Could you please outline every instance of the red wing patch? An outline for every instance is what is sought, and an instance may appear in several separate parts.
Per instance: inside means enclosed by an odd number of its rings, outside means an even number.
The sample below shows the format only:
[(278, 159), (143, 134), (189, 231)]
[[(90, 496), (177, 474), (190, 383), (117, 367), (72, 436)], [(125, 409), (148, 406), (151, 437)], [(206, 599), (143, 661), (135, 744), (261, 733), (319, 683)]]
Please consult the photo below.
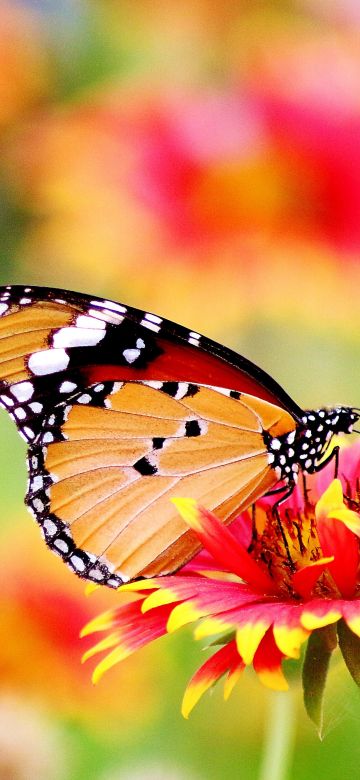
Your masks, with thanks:
[(0, 289), (0, 403), (12, 416), (20, 431), (27, 441), (33, 441), (39, 432), (43, 419), (53, 406), (89, 385), (106, 381), (132, 381), (137, 380), (183, 382), (214, 385), (253, 395), (285, 408), (298, 420), (302, 412), (273, 379), (243, 357), (195, 332), (170, 322), (158, 316), (111, 301), (62, 290), (14, 286)]

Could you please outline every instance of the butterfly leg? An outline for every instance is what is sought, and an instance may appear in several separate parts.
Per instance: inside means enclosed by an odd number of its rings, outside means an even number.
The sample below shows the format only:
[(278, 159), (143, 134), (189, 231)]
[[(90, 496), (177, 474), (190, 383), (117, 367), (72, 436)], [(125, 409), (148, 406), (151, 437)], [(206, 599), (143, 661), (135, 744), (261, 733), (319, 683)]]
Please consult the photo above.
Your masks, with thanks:
[(303, 493), (304, 497), (304, 500), (305, 512), (310, 502), (309, 499), (309, 495), (310, 491), (307, 485), (306, 476), (302, 471), (301, 477), (302, 476)]
[[(285, 489), (286, 492), (276, 501), (272, 508), (272, 512), (277, 522), (281, 535), (286, 553), (291, 571), (295, 571), (295, 566), (293, 561), (291, 555), (287, 539), (283, 527), (280, 516), (278, 507), (291, 496), (295, 486), (294, 482), (286, 486)], [(280, 492), (283, 488), (273, 491), (276, 492)]]
[(339, 466), (339, 453), (340, 449), (339, 446), (335, 446), (331, 453), (319, 464), (316, 466), (314, 466), (314, 472), (319, 472), (329, 463), (334, 459), (335, 461), (334, 475), (334, 479), (338, 478)]
[[(264, 497), (268, 497), (282, 493), (288, 491), (288, 485), (284, 485), (278, 488), (275, 488), (267, 492)], [(286, 498), (282, 499), (285, 500), (285, 499)]]

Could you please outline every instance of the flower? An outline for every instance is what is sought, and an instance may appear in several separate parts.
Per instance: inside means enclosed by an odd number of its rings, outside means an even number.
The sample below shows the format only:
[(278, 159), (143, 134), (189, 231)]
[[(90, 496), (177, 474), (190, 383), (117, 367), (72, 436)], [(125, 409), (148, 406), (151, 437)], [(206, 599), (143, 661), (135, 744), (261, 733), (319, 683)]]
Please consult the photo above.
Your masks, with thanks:
[(228, 528), (193, 499), (173, 499), (182, 517), (198, 536), (204, 550), (176, 574), (128, 584), (119, 588), (123, 592), (138, 593), (139, 599), (109, 611), (89, 623), (81, 633), (106, 632), (105, 638), (85, 653), (84, 660), (104, 651), (110, 651), (97, 665), (93, 677), (95, 683), (107, 669), (158, 637), (195, 622), (195, 639), (212, 638), (211, 649), (217, 648), (191, 679), (184, 696), (182, 711), (186, 718), (205, 691), (226, 673), (224, 692), (226, 699), (246, 666), (252, 666), (261, 682), (272, 689), (287, 690), (288, 684), (281, 665), (285, 659), (299, 659), (303, 643), (310, 639), (303, 672), (305, 706), (321, 732), (323, 693), (330, 654), (338, 642), (347, 666), (354, 679), (360, 683), (360, 545), (360, 509), (356, 466), (359, 461), (359, 447), (357, 443), (343, 453), (348, 475), (341, 477), (347, 490), (344, 496), (341, 479), (332, 479), (322, 494), (317, 494), (319, 477), (312, 480), (310, 490), (301, 491), (298, 486), (289, 501), (280, 506), (280, 516), (273, 512), (274, 497), (259, 500), (252, 515), (244, 513)]

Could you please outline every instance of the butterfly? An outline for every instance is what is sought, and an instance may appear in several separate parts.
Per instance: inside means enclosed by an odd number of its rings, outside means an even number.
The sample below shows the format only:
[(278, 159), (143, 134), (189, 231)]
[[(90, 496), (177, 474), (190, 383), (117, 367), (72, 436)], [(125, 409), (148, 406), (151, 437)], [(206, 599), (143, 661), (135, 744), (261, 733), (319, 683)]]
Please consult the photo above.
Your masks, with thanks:
[(260, 497), (280, 485), (291, 493), (300, 472), (309, 473), (319, 470), (330, 457), (328, 447), (334, 432), (350, 433), (360, 410), (341, 406), (304, 412), (269, 375), (245, 358), (211, 340), (159, 316), (111, 301), (54, 288), (10, 286), (0, 288), (0, 403), (15, 422), (28, 447), (29, 484), (25, 501), (42, 530), (45, 542), (82, 578), (114, 588), (130, 580), (172, 573), (193, 557), (199, 548), (198, 539), (179, 516), (170, 497), (193, 497), (227, 524)]

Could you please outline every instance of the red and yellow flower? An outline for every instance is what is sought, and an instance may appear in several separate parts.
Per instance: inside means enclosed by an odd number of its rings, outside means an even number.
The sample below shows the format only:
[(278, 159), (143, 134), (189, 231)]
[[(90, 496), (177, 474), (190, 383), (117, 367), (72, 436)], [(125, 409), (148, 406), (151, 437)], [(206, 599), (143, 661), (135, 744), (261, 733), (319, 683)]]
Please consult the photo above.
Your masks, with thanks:
[[(96, 667), (93, 678), (96, 682), (107, 669), (158, 637), (195, 622), (195, 639), (212, 638), (211, 647), (219, 646), (194, 675), (185, 692), (182, 710), (185, 718), (205, 691), (226, 674), (224, 693), (226, 699), (245, 667), (251, 665), (262, 683), (272, 689), (287, 690), (288, 684), (281, 665), (285, 659), (299, 659), (303, 644), (310, 638), (303, 672), (305, 701), (310, 716), (320, 725), (323, 687), (317, 678), (317, 664), (327, 665), (330, 654), (338, 643), (350, 672), (357, 682), (360, 678), (360, 575), (360, 518), (356, 477), (360, 448), (356, 445), (343, 453), (348, 476), (342, 478), (347, 491), (345, 495), (340, 479), (333, 479), (315, 501), (318, 484), (314, 479), (304, 497), (298, 487), (281, 509), (280, 523), (272, 510), (273, 499), (263, 499), (257, 504), (254, 517), (245, 512), (228, 529), (210, 512), (191, 499), (173, 499), (180, 513), (199, 538), (204, 549), (194, 560), (175, 575), (127, 584), (121, 591), (138, 593), (139, 599), (109, 611), (89, 623), (82, 632), (84, 636), (97, 631), (106, 632), (105, 638), (85, 653), (84, 660), (103, 651), (110, 651)], [(320, 480), (325, 485), (329, 474), (328, 468)]]

